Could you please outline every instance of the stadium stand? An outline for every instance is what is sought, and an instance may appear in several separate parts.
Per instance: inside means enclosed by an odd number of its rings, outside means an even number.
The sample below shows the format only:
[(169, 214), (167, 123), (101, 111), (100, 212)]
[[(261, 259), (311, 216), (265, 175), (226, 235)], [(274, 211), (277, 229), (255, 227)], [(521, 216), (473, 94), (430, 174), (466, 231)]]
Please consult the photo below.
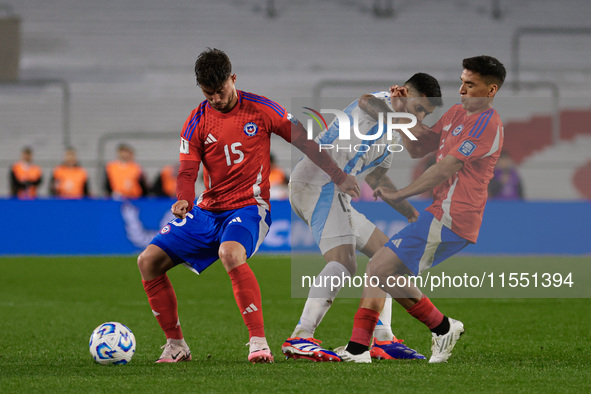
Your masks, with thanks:
[[(505, 61), (511, 79), (511, 41), (513, 30), (523, 26), (587, 26), (591, 5), (587, 0), (501, 2), (500, 18), (491, 17), (492, 1), (426, 0), (419, 2), (394, 2), (393, 17), (375, 17), (373, 1), (325, 0), (275, 1), (271, 19), (261, 0), (194, 1), (190, 0), (140, 0), (73, 3), (69, 0), (8, 2), (22, 21), (22, 43), (19, 76), (20, 80), (55, 79), (67, 81), (70, 92), (70, 143), (78, 150), (82, 165), (89, 169), (92, 190), (99, 190), (102, 181), (97, 146), (100, 137), (110, 133), (146, 132), (145, 140), (113, 141), (104, 150), (111, 153), (118, 142), (131, 142), (136, 147), (137, 161), (143, 165), (149, 179), (153, 179), (161, 167), (177, 155), (177, 135), (187, 114), (203, 99), (194, 82), (193, 65), (196, 54), (207, 46), (222, 48), (233, 58), (238, 88), (263, 94), (290, 108), (294, 97), (311, 97), (313, 85), (326, 78), (364, 79), (375, 78), (399, 81), (416, 71), (426, 71), (443, 80), (457, 80), (461, 58), (486, 53)], [(591, 115), (589, 36), (549, 37), (527, 37), (522, 41), (520, 80), (558, 83), (562, 96), (577, 96), (576, 108), (561, 102), (561, 142), (552, 144), (550, 112), (534, 107), (524, 112), (509, 109), (503, 112), (507, 128), (507, 146), (521, 166), (528, 199), (576, 199), (588, 195), (572, 184), (574, 173), (589, 160), (591, 138), (584, 137)], [(8, 195), (8, 167), (24, 144), (34, 146), (38, 163), (48, 170), (59, 162), (63, 149), (62, 94), (58, 86), (0, 86), (0, 168), (0, 196)], [(292, 165), (287, 144), (277, 137), (272, 144), (280, 165), (288, 170)], [(403, 163), (400, 185), (410, 180), (413, 166)], [(559, 196), (548, 194), (548, 176), (557, 178), (551, 189), (563, 188)], [(149, 133), (171, 132), (171, 140), (149, 139)], [(498, 99), (511, 94), (509, 85)], [(457, 97), (457, 88), (445, 94)], [(540, 98), (540, 92), (531, 92), (532, 97)], [(223, 33), (218, 29), (223, 20)]]

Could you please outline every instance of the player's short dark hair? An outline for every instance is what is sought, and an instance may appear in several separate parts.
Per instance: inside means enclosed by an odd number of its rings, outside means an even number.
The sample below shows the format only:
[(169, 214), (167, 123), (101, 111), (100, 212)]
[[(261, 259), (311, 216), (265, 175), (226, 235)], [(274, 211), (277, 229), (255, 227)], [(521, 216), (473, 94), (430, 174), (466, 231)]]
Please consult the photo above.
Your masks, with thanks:
[(443, 105), (442, 97), (440, 86), (436, 78), (428, 74), (424, 73), (415, 73), (410, 79), (406, 81), (404, 85), (408, 85), (415, 89), (418, 93), (426, 96), (432, 105), (439, 107)]
[(462, 65), (464, 69), (477, 73), (488, 83), (492, 83), (497, 84), (499, 89), (502, 85), (506, 76), (506, 70), (504, 66), (500, 61), (493, 57), (484, 55), (463, 59)]
[(200, 53), (195, 63), (195, 72), (197, 84), (199, 86), (218, 90), (222, 86), (230, 76), (232, 72), (232, 66), (229, 57), (221, 50), (214, 48), (207, 48), (206, 50)]

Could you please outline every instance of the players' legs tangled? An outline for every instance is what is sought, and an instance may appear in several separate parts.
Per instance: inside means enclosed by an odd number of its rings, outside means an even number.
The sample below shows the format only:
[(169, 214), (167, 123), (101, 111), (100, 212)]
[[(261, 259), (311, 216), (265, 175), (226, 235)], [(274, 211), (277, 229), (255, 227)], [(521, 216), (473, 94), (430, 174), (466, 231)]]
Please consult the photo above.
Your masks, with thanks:
[(324, 255), (327, 264), (314, 280), (319, 286), (312, 286), (299, 321), (290, 338), (286, 340), (282, 346), (282, 352), (289, 358), (297, 359), (302, 358), (317, 361), (340, 361), (340, 357), (333, 352), (320, 346), (321, 342), (313, 337), (316, 329), (328, 311), (342, 286), (333, 286), (332, 277), (349, 278), (356, 270), (355, 248), (353, 244), (342, 244), (328, 250)]
[(354, 245), (350, 244), (343, 244), (331, 249), (324, 254), (327, 264), (313, 282), (321, 285), (317, 286), (312, 286), (309, 292), (308, 297), (298, 324), (293, 332), (291, 337), (312, 338), (316, 329), (328, 311), (342, 286), (324, 286), (324, 284), (332, 284), (331, 277), (350, 277), (356, 272), (356, 262)]
[[(287, 357), (296, 359), (304, 358), (316, 361), (335, 361), (335, 353), (320, 346), (320, 341), (314, 338), (314, 332), (328, 311), (341, 288), (337, 287), (318, 286), (311, 288), (299, 322), (291, 336), (283, 343), (282, 350)], [(405, 358), (412, 358), (423, 359), (422, 355), (404, 345), (394, 336), (391, 326), (391, 311), (392, 299), (389, 294), (375, 288), (373, 293), (364, 294), (360, 307), (381, 311), (373, 334), (380, 349), (376, 349), (376, 357), (392, 359)], [(327, 264), (317, 277), (315, 283), (331, 283), (330, 276), (349, 277), (356, 272), (355, 247), (351, 244), (342, 244), (331, 249), (324, 254)], [(361, 245), (356, 245), (362, 252), (370, 257), (388, 241), (388, 237), (378, 229), (371, 225), (374, 230), (367, 241), (363, 240)], [(324, 277), (329, 277), (328, 281), (323, 281)], [(369, 341), (372, 337), (370, 332)]]
[(170, 258), (162, 249), (157, 246), (150, 244), (138, 257), (138, 267), (142, 277), (142, 283), (153, 313), (165, 334), (168, 342), (163, 346), (164, 350), (161, 356), (157, 362), (170, 362), (187, 361), (191, 360), (191, 354), (189, 348), (183, 338), (178, 315), (176, 294), (166, 272), (175, 266)]
[[(370, 293), (366, 293), (365, 288), (360, 303), (361, 307), (374, 309), (372, 310), (380, 311), (379, 319), (373, 334), (377, 340), (382, 341), (392, 340), (394, 336), (391, 325), (392, 299), (388, 294), (378, 289)], [(370, 262), (377, 251), (388, 241), (388, 237), (379, 229), (375, 228), (370, 237), (360, 251), (370, 258)], [(370, 265), (366, 269), (366, 275), (370, 275), (369, 269)]]
[[(448, 359), (455, 344), (464, 330), (462, 323), (444, 316), (420, 290), (409, 281), (404, 281), (408, 285), (404, 287), (388, 286), (388, 278), (394, 278), (398, 276), (411, 273), (405, 265), (391, 249), (383, 246), (370, 261), (368, 268), (368, 273), (380, 279), (380, 286), (394, 298), (414, 317), (425, 324), (432, 331), (432, 356), (429, 362), (444, 362)], [(365, 288), (364, 296), (354, 320), (354, 327), (350, 342), (347, 346), (347, 351), (354, 355), (364, 353), (370, 344), (371, 334), (377, 323), (378, 318), (379, 304), (372, 302), (379, 289), (375, 288)]]

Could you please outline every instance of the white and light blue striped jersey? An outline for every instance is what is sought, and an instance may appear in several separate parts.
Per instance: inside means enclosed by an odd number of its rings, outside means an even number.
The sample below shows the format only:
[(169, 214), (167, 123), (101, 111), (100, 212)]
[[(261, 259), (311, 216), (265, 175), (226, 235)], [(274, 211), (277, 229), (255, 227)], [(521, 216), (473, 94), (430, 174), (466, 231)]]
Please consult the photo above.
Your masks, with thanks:
[[(393, 139), (389, 140), (386, 125), (386, 113), (381, 125), (357, 105), (359, 100), (355, 100), (343, 111), (349, 119), (350, 129), (350, 139), (346, 140), (339, 138), (339, 121), (337, 117), (315, 139), (323, 151), (329, 154), (337, 164), (345, 173), (357, 176), (364, 176), (377, 166), (390, 168), (392, 160), (392, 151), (397, 151), (392, 145), (400, 144), (400, 136), (396, 130), (391, 133)], [(330, 177), (305, 156), (296, 165), (290, 177), (290, 181), (321, 185), (331, 182)], [(393, 113), (389, 92), (382, 91), (371, 94), (384, 101)], [(360, 139), (354, 129), (356, 123), (359, 134), (369, 137)], [(381, 132), (381, 136), (376, 139), (368, 138)]]

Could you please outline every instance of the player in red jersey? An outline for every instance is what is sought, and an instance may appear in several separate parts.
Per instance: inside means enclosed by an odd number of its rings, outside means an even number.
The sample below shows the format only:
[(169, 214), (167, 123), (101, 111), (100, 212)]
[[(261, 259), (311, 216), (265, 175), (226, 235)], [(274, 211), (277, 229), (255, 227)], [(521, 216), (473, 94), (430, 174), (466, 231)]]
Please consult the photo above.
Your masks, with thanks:
[[(419, 138), (415, 143), (405, 135), (401, 135), (405, 145), (412, 157), (421, 157), (432, 151), (437, 151), (437, 162), (407, 187), (398, 191), (377, 188), (373, 196), (386, 198), (390, 201), (400, 202), (412, 196), (433, 190), (434, 201), (418, 219), (393, 236), (371, 259), (368, 268), (370, 274), (379, 278), (381, 287), (390, 294), (413, 316), (425, 324), (432, 332), (432, 355), (429, 362), (435, 363), (447, 361), (455, 344), (464, 330), (463, 322), (444, 316), (416, 286), (404, 288), (392, 287), (393, 279), (406, 274), (418, 275), (456, 253), (469, 244), (476, 242), (487, 198), (487, 187), (503, 145), (503, 127), (499, 115), (492, 106), (493, 99), (504, 81), (506, 73), (504, 66), (496, 59), (487, 55), (464, 59), (460, 90), (461, 102), (449, 109), (431, 129), (421, 125), (410, 130)], [(362, 301), (355, 316), (352, 336), (348, 345), (334, 350), (344, 361), (371, 362), (368, 347), (381, 309), (375, 310)], [(364, 291), (364, 298), (379, 298), (379, 288), (366, 287)], [(404, 108), (405, 89), (396, 87), (394, 94), (400, 98), (398, 111)]]
[[(163, 352), (158, 362), (190, 361), (191, 354), (182, 334), (178, 317), (176, 296), (166, 272), (181, 262), (199, 274), (219, 258), (230, 277), (235, 298), (249, 333), (250, 352), (248, 358), (251, 363), (273, 362), (273, 358), (265, 337), (259, 285), (246, 260), (256, 252), (268, 231), (271, 221), (269, 209), (270, 133), (277, 134), (297, 147), (325, 170), (342, 191), (353, 196), (359, 196), (359, 186), (353, 176), (345, 174), (315, 142), (306, 138), (307, 133), (300, 123), (279, 104), (259, 95), (235, 90), (236, 74), (232, 73), (231, 63), (225, 53), (217, 49), (208, 49), (198, 56), (195, 66), (196, 79), (206, 99), (189, 115), (182, 129), (180, 149), (180, 167), (177, 182), (177, 200), (171, 209), (176, 218), (164, 227), (138, 258), (138, 265), (150, 306), (167, 339)], [(201, 162), (203, 164), (205, 191), (194, 205), (195, 194), (194, 187)]]

